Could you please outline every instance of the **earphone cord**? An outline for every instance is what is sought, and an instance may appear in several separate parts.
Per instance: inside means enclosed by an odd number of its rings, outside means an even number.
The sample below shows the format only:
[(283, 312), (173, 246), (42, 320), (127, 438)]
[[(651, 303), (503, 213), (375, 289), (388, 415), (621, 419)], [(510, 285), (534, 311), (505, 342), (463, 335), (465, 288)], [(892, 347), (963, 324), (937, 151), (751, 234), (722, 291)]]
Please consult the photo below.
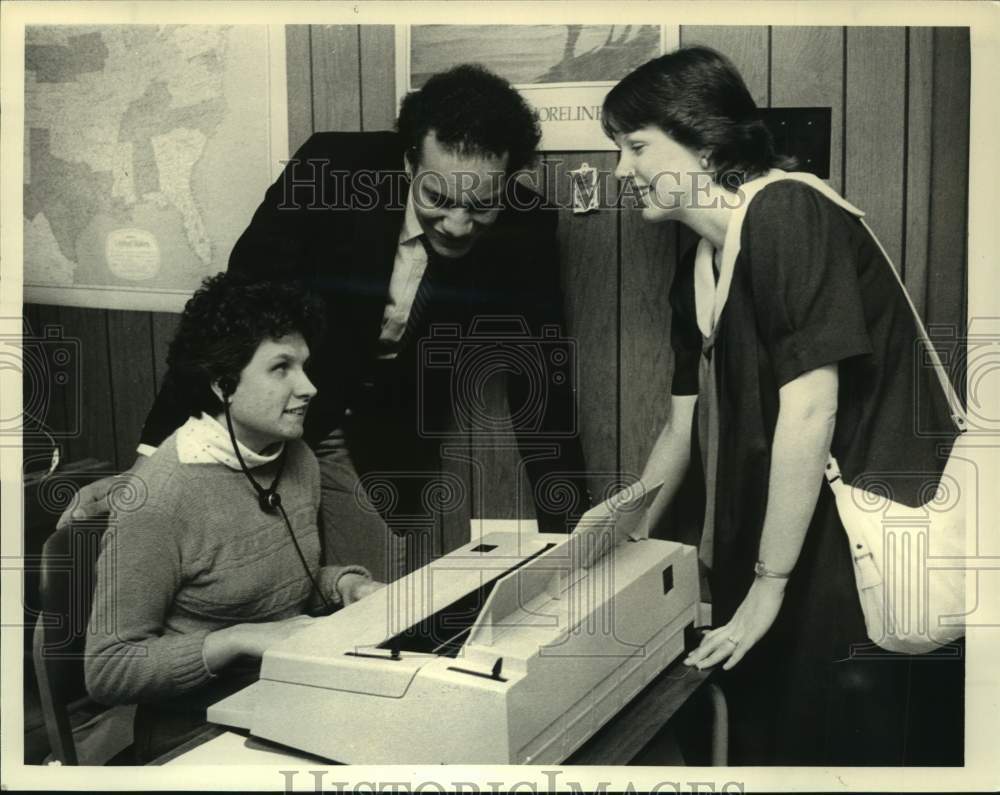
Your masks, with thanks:
[[(260, 497), (270, 494), (277, 496), (276, 488), (282, 474), (286, 457), (283, 450), (280, 458), (278, 468), (271, 489), (265, 489), (253, 478), (240, 453), (231, 418), (229, 401), (225, 399), (224, 403), (226, 420), (233, 448), (242, 471)], [(332, 606), (320, 588), (305, 558), (280, 499), (277, 502), (277, 507), (281, 515), (305, 572), (312, 585), (313, 590), (319, 597), (327, 611), (332, 611)], [(266, 504), (262, 501), (262, 507)]]
[(228, 429), (234, 452), (241, 467), (242, 471), (247, 478), (259, 497), (263, 498), (270, 494), (275, 494), (277, 486), (283, 471), (284, 461), (284, 453), (282, 453), (274, 480), (270, 489), (265, 489), (254, 479), (247, 466), (240, 452), (238, 443), (235, 435), (230, 412), (230, 405), (228, 399), (224, 402), (225, 413)]
[(332, 606), (327, 598), (322, 592), (306, 561), (303, 553), (296, 537), (292, 530), (291, 525), (284, 508), (282, 504), (278, 503), (278, 509), (282, 516), (300, 560), (315, 592), (319, 597), (328, 611), (332, 611)]

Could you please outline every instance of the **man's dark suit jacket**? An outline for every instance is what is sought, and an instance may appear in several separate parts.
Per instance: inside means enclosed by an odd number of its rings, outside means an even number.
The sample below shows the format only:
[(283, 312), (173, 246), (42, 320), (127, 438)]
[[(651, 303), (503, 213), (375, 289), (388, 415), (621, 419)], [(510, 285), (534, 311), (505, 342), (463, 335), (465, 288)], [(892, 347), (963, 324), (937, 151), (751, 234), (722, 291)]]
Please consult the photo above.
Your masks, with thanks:
[[(327, 330), (323, 344), (312, 352), (312, 374), (319, 390), (307, 416), (306, 437), (315, 444), (343, 422), (345, 410), (362, 397), (356, 391), (374, 361), (405, 208), (408, 186), (401, 142), (396, 133), (316, 133), (299, 150), (264, 199), (230, 255), (228, 270), (263, 280), (293, 280), (316, 292), (326, 304)], [(473, 318), (480, 317), (475, 331), (516, 330), (517, 322), (495, 322), (501, 316), (522, 318), (528, 333), (503, 344), (523, 354), (526, 350), (541, 362), (542, 381), (514, 373), (506, 375), (509, 405), (520, 408), (541, 399), (541, 410), (529, 410), (515, 431), (522, 453), (530, 452), (526, 445), (555, 444), (558, 457), (527, 463), (527, 474), (533, 486), (557, 472), (579, 473), (568, 479), (576, 495), (573, 505), (555, 512), (536, 500), (540, 530), (561, 531), (590, 504), (583, 479), (584, 464), (578, 437), (564, 433), (575, 427), (574, 378), (550, 373), (549, 352), (565, 344), (551, 339), (552, 327), (563, 330), (562, 292), (560, 286), (555, 211), (543, 209), (541, 196), (511, 179), (506, 189), (504, 209), (457, 268), (461, 275), (444, 297), (428, 307), (415, 342), (399, 354), (401, 365), (414, 374), (418, 344), (430, 324), (459, 324), (464, 340), (471, 331)], [(181, 424), (189, 413), (173, 393), (167, 380), (143, 427), (141, 442), (155, 446)], [(416, 389), (433, 390), (423, 404), (451, 408), (453, 391), (437, 377), (434, 384), (420, 386), (415, 377), (407, 380), (402, 413), (416, 417)], [(493, 316), (485, 325), (481, 316)]]

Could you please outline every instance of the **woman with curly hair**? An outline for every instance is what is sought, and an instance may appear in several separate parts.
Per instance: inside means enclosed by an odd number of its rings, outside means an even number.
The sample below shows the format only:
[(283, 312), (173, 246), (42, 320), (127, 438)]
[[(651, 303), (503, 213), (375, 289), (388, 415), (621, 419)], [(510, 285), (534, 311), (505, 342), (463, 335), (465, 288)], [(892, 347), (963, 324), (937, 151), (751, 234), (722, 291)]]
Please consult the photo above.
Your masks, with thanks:
[(203, 723), (206, 706), (254, 680), (265, 649), (312, 622), (309, 612), (351, 603), (378, 587), (365, 569), (357, 566), (320, 566), (320, 478), (317, 460), (301, 438), (305, 415), (316, 390), (306, 372), (311, 347), (322, 331), (322, 310), (314, 299), (288, 284), (244, 283), (224, 273), (208, 279), (187, 303), (168, 355), (169, 374), (191, 415), (137, 472), (147, 497), (139, 507), (121, 515), (104, 536), (85, 660), (86, 682), (92, 697), (105, 704), (139, 704), (135, 725), (135, 750), (139, 761), (154, 758)]

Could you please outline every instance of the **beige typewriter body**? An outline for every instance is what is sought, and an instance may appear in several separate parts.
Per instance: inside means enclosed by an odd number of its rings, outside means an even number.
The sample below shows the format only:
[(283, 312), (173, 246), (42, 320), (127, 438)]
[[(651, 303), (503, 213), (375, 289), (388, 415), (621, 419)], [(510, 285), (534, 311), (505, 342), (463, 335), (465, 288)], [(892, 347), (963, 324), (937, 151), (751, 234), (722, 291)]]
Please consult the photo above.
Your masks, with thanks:
[(693, 547), (660, 540), (621, 540), (595, 560), (587, 535), (491, 533), (473, 541), (357, 603), (319, 621), (265, 652), (259, 682), (209, 708), (211, 722), (248, 729), (255, 736), (343, 763), (366, 764), (545, 764), (562, 762), (684, 651), (685, 628), (695, 623), (698, 605), (697, 554)]

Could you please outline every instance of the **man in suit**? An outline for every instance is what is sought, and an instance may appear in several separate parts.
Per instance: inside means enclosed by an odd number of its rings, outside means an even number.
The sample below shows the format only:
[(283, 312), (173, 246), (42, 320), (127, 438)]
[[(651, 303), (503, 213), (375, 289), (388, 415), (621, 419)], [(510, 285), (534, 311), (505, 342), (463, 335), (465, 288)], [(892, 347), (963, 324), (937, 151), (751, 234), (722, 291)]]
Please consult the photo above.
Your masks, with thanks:
[[(441, 482), (440, 440), (475, 439), (495, 420), (482, 405), (482, 383), (504, 371), (511, 418), (543, 531), (566, 531), (589, 504), (581, 448), (576, 434), (572, 344), (563, 338), (555, 211), (543, 208), (540, 196), (512, 177), (532, 160), (541, 132), (522, 97), (505, 81), (479, 67), (461, 66), (435, 76), (403, 101), (395, 133), (316, 133), (300, 149), (271, 188), (230, 255), (229, 270), (253, 280), (294, 280), (319, 293), (327, 307), (328, 330), (324, 344), (311, 357), (319, 394), (308, 414), (306, 435), (317, 451), (323, 475), (323, 516), (326, 559), (361, 563), (386, 580), (425, 563), (437, 552), (430, 544), (435, 509), (454, 507), (454, 485)], [(147, 453), (185, 420), (183, 408), (173, 400), (168, 379), (145, 423), (139, 451)], [(83, 511), (101, 493), (82, 494)]]

